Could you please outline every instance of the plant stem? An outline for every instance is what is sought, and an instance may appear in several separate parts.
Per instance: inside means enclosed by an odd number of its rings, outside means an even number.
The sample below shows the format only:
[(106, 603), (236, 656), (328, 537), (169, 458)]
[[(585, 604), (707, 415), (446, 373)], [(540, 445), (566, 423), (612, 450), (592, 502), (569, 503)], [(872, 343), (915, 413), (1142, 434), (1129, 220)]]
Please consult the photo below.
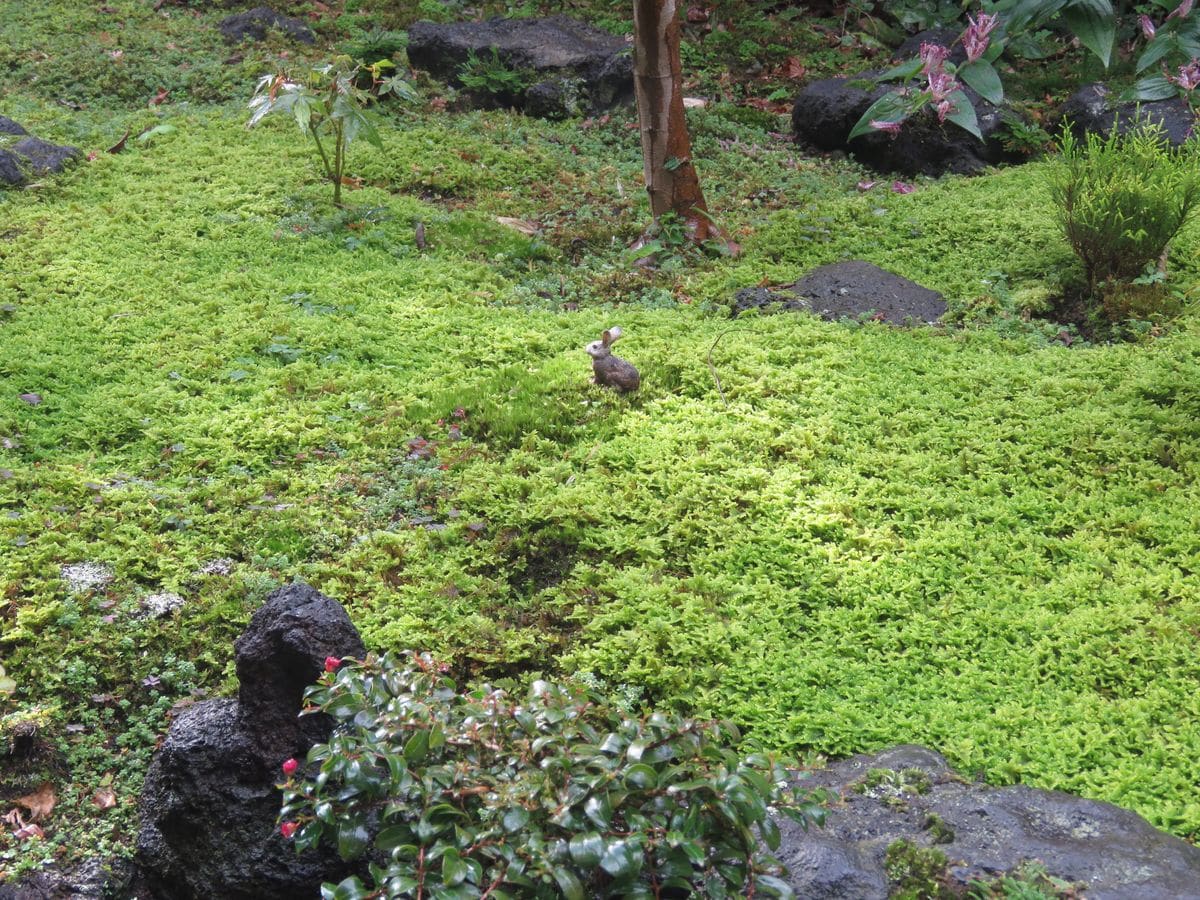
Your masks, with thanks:
[(309, 132), (315, 143), (324, 168), (327, 179), (334, 181), (335, 187), (335, 205), (339, 205), (340, 197), (338, 189), (340, 179), (335, 181), (329, 161), (328, 156), (314, 128), (310, 127)]

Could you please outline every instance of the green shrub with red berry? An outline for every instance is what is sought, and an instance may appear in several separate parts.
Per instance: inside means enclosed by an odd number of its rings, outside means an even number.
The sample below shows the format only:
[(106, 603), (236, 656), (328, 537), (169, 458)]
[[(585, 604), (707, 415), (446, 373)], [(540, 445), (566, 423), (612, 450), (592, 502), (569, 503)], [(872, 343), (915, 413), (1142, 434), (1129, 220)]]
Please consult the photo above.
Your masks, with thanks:
[(329, 741), (311, 749), (303, 774), (297, 760), (286, 761), (281, 830), (301, 850), (331, 840), (345, 860), (367, 857), (372, 886), (355, 877), (322, 889), (331, 900), (362, 898), (671, 897), (793, 896), (774, 852), (780, 841), (776, 811), (807, 825), (824, 821), (820, 795), (796, 791), (792, 774), (779, 759), (761, 753), (742, 758), (729, 747), (741, 738), (732, 724), (690, 720), (658, 712), (640, 716), (621, 710), (588, 688), (535, 682), (521, 701), (489, 686), (461, 692), (429, 656), (406, 653), (337, 666), (334, 659), (319, 683), (307, 691), (308, 711), (330, 714), (337, 724)]

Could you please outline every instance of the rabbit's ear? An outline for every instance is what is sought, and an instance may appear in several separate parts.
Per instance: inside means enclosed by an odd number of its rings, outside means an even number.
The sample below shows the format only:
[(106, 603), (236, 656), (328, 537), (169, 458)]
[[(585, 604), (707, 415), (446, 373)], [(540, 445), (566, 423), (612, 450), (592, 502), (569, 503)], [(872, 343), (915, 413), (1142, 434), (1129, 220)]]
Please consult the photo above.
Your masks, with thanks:
[(605, 346), (609, 346), (617, 341), (622, 336), (622, 332), (619, 326), (614, 326), (604, 332), (603, 337), (603, 342)]

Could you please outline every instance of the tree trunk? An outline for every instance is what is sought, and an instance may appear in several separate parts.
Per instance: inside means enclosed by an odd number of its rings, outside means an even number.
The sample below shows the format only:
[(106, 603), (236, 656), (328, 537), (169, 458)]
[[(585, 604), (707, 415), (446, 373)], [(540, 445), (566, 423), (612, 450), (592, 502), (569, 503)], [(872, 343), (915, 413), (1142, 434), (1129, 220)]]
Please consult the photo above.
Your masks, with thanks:
[(682, 94), (679, 9), (677, 0), (634, 0), (634, 76), (643, 151), (645, 179), (655, 222), (665, 213), (672, 212), (686, 223), (693, 240), (700, 242), (717, 235), (717, 230), (710, 220), (692, 158)]

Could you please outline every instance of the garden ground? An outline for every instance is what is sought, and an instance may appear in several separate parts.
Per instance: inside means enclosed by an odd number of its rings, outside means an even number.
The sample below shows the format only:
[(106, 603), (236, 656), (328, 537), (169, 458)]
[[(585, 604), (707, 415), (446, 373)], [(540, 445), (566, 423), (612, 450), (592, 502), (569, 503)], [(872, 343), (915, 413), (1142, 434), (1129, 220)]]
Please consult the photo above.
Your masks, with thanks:
[[(11, 78), (0, 111), (44, 136), (99, 151), (93, 161), (0, 199), (0, 659), (16, 690), (0, 698), (5, 734), (33, 720), (46, 743), (42, 769), (0, 782), (4, 808), (48, 777), (57, 797), (42, 841), (0, 836), (0, 870), (10, 873), (84, 849), (125, 853), (134, 829), (137, 788), (170, 708), (233, 688), (231, 641), (272, 586), (301, 577), (345, 604), (370, 647), (427, 649), (448, 660), (462, 680), (584, 673), (637, 700), (735, 720), (752, 746), (838, 756), (905, 741), (940, 748), (961, 771), (1060, 788), (1135, 808), (1159, 827), (1193, 839), (1200, 832), (1200, 325), (1194, 307), (1123, 344), (1059, 340), (1060, 327), (1030, 317), (1072, 267), (1045, 186), (1046, 162), (971, 178), (916, 182), (916, 192), (892, 194), (884, 183), (863, 194), (852, 162), (808, 157), (779, 134), (786, 119), (744, 103), (753, 80), (690, 117), (708, 203), (744, 248), (739, 258), (696, 258), (682, 252), (642, 272), (625, 249), (648, 220), (633, 111), (560, 125), (502, 113), (446, 111), (444, 87), (422, 83), (422, 101), (386, 108), (382, 150), (356, 144), (349, 209), (335, 214), (295, 125), (278, 121), (245, 131), (246, 103), (255, 76), (295, 51), (274, 44), (225, 64), (231, 52), (208, 32), (218, 14), (129, 2), (66, 11), (65, 4), (7, 14), (0, 29)], [(736, 288), (792, 281), (817, 264), (863, 258), (943, 292), (955, 327), (903, 330), (798, 316), (726, 316)], [(585, 344), (619, 323), (620, 352), (641, 367), (643, 389), (632, 398), (590, 386)], [(1191, 297), (1200, 231), (1183, 234), (1172, 254), (1172, 285)], [(842, 64), (818, 31), (778, 53), (806, 52), (814, 67)], [(71, 590), (63, 568), (88, 561), (113, 579), (93, 589)], [(372, 24), (349, 13), (320, 20), (323, 40)], [(124, 132), (171, 125), (128, 150), (107, 154)], [(154, 617), (147, 596), (177, 594), (179, 612)], [(537, 223), (531, 235), (496, 222), (497, 215)], [(712, 67), (696, 89), (723, 90)], [(96, 792), (111, 789), (117, 806), (102, 810)], [(413, 225), (424, 224), (428, 247), (418, 250)]]

